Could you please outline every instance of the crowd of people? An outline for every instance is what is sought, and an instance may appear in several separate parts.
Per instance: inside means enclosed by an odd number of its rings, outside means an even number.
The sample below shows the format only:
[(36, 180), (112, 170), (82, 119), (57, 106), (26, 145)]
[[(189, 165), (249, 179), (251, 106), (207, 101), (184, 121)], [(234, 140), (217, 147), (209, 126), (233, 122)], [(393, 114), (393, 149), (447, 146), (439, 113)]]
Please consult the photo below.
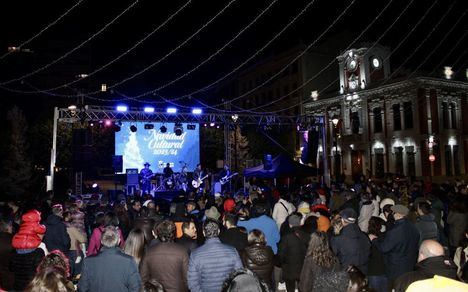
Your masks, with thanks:
[(204, 195), (182, 193), (170, 202), (155, 199), (148, 195), (136, 196), (110, 202), (105, 196), (96, 202), (85, 202), (78, 196), (61, 200), (50, 194), (38, 201), (9, 201), (1, 203), (0, 216), (0, 291), (190, 291), (194, 292), (245, 291), (399, 291), (468, 291), (468, 187), (462, 182), (435, 184), (418, 181), (410, 183), (401, 179), (378, 182), (361, 178), (353, 184), (334, 184), (329, 188), (316, 184), (290, 189), (261, 186), (251, 183), (236, 193)]

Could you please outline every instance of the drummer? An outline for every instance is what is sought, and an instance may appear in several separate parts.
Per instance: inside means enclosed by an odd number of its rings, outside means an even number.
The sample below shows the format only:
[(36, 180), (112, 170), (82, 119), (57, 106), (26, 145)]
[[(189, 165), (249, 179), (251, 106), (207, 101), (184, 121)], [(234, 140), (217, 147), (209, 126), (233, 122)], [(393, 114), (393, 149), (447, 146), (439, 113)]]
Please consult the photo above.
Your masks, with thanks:
[(171, 167), (170, 168), (170, 163), (167, 163), (165, 168), (163, 170), (163, 174), (165, 179), (170, 178), (172, 177), (174, 173)]

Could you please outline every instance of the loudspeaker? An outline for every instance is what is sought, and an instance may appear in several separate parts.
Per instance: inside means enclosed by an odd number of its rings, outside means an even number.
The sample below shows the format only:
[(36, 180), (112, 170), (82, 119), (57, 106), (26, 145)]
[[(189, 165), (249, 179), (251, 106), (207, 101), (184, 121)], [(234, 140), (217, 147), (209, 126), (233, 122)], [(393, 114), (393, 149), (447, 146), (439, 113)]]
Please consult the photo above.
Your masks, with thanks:
[(273, 166), (272, 163), (272, 155), (270, 154), (266, 154), (265, 153), (263, 162), (264, 166), (264, 170), (271, 170)]
[(138, 175), (139, 177), (138, 169), (133, 169), (133, 168), (131, 169), (126, 169), (127, 181), (127, 185), (137, 185), (139, 184), (139, 180)]
[(123, 170), (123, 156), (121, 155), (113, 155), (112, 158), (112, 165), (115, 173), (116, 172), (121, 173)]
[(92, 138), (92, 134), (90, 129), (73, 129), (72, 134), (72, 142), (74, 146), (91, 145), (93, 144)]

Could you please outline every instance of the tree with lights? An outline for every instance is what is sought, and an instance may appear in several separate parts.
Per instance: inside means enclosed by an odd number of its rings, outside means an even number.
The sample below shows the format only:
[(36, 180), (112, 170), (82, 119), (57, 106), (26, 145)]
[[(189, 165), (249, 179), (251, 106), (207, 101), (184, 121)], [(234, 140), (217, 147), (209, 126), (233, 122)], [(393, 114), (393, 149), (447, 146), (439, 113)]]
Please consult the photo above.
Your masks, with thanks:
[(125, 146), (123, 157), (124, 155), (124, 158), (126, 167), (131, 168), (137, 168), (137, 169), (141, 168), (144, 162), (144, 161), (141, 155), (140, 150), (136, 136), (136, 132), (130, 132), (129, 139)]

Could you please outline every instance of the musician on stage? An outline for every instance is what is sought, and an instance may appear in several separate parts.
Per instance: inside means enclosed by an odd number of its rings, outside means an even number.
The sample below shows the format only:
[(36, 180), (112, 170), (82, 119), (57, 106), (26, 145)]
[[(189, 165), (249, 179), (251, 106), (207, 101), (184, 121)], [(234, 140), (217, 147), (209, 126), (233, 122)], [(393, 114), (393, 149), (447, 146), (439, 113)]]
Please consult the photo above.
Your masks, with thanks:
[(226, 163), (223, 168), (219, 173), (219, 179), (224, 178), (228, 178), (231, 174), (230, 168), (229, 167)]
[(202, 168), (201, 164), (197, 164), (197, 165), (193, 173), (193, 179), (197, 180), (198, 179), (203, 177), (204, 173), (202, 169)]
[(171, 167), (170, 168), (170, 163), (167, 163), (165, 168), (163, 169), (163, 173), (165, 178), (171, 178), (174, 173)]
[[(230, 178), (231, 172), (229, 167), (226, 163), (223, 168), (218, 174), (219, 181), (221, 184), (221, 189), (222, 193), (223, 193), (229, 189), (230, 189)], [(226, 180), (226, 182), (223, 182), (223, 180)]]
[(150, 165), (147, 161), (144, 165), (144, 167), (140, 172), (140, 179), (141, 177), (140, 184), (140, 188), (142, 192), (147, 194), (150, 193), (151, 189), (152, 189), (151, 184), (151, 180), (153, 176), (153, 172), (152, 171), (149, 167), (150, 167)]

